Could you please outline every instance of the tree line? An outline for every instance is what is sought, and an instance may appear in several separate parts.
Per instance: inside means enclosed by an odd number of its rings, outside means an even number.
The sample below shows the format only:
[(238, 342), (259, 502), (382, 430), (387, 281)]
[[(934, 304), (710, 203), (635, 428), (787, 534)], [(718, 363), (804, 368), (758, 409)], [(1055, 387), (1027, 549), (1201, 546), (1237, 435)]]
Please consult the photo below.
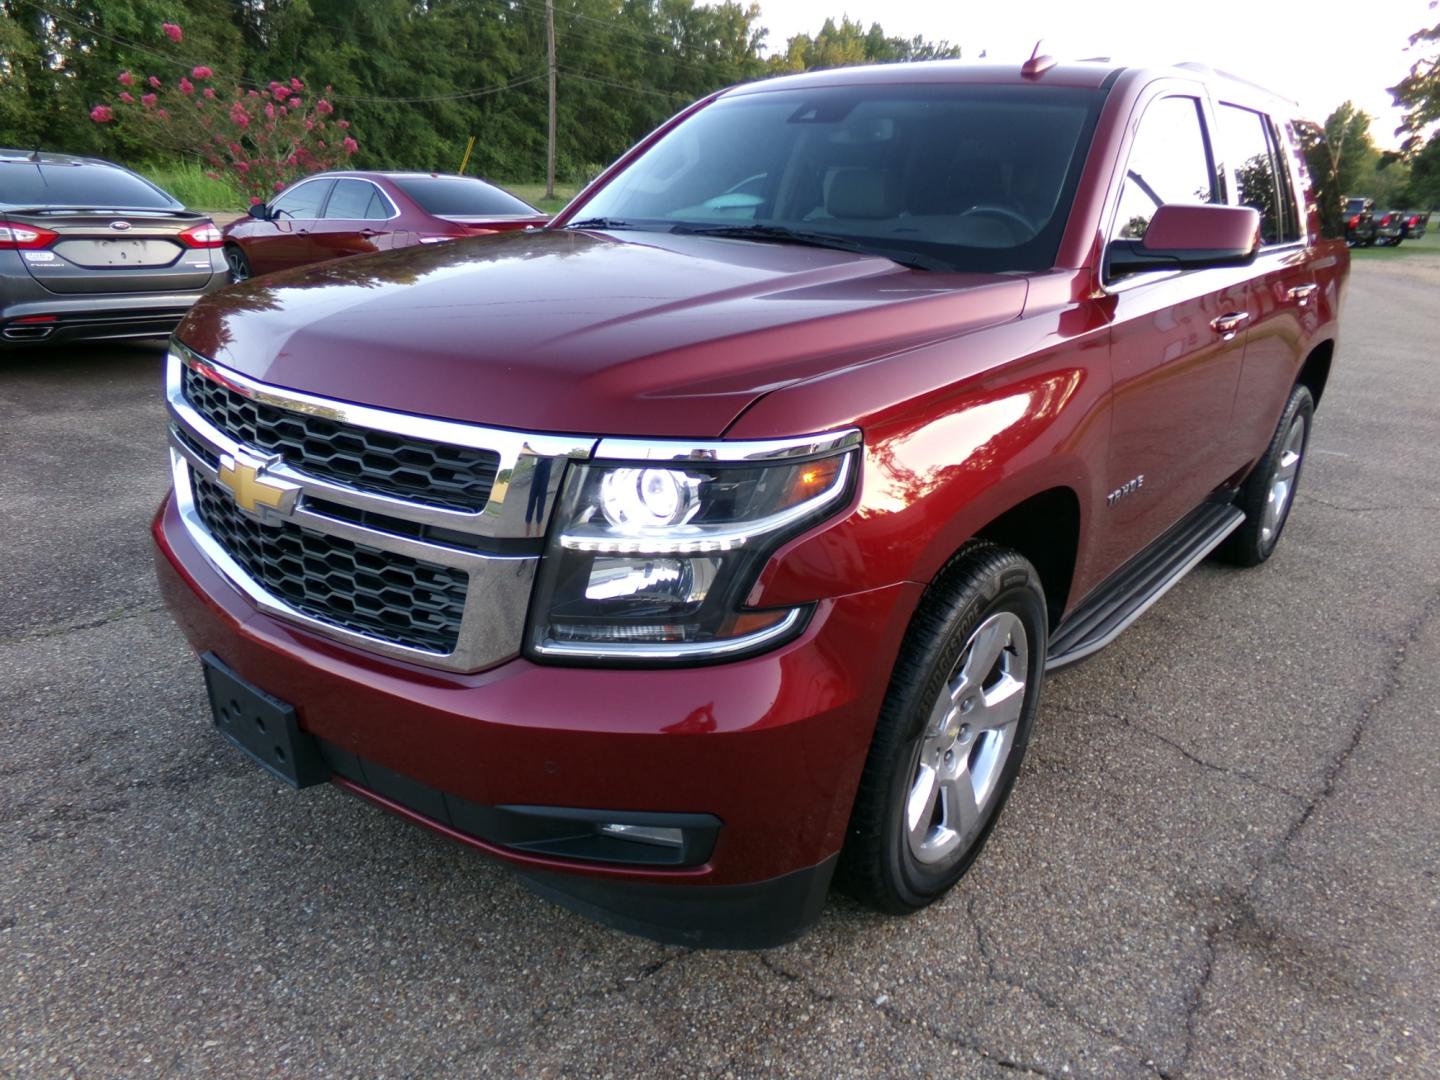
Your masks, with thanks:
[[(347, 117), (361, 148), (353, 160), (358, 167), (456, 170), (469, 135), (478, 136), (468, 172), (513, 180), (544, 174), (547, 94), (545, 0), (184, 0), (0, 0), (0, 145), (102, 154), (132, 162), (154, 152), (124, 126), (91, 123), (91, 109), (115, 96), (117, 73), (131, 70), (172, 82), (202, 64), (220, 80), (261, 89), (296, 76), (308, 86), (334, 88), (328, 97)], [(960, 49), (946, 42), (888, 36), (879, 25), (829, 20), (814, 34), (800, 35), (769, 51), (760, 6), (683, 0), (554, 0), (559, 78), (557, 168), (562, 179), (584, 180), (685, 104), (721, 87), (771, 74), (850, 64), (958, 57)], [(184, 23), (183, 41), (159, 34), (161, 25)]]

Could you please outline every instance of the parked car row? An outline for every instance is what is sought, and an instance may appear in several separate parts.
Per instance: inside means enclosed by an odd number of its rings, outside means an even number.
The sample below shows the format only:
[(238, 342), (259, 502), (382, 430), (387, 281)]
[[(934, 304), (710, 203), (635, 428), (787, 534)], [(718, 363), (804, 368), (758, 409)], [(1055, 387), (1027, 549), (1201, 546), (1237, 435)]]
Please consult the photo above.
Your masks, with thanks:
[(0, 148), (0, 348), (56, 342), (164, 337), (203, 294), (254, 274), (282, 270), (334, 258), (523, 229), (545, 224), (546, 215), (506, 192), (477, 178), (438, 174), (338, 172), (308, 176), (221, 230), (209, 216), (187, 210), (177, 199), (134, 172), (102, 159)]
[(1395, 246), (1407, 239), (1418, 239), (1425, 234), (1430, 216), (1428, 211), (1398, 210), (1380, 211), (1376, 209), (1375, 200), (1364, 196), (1347, 197), (1344, 214), (1346, 242), (1353, 246), (1367, 247), (1377, 244), (1381, 246)]

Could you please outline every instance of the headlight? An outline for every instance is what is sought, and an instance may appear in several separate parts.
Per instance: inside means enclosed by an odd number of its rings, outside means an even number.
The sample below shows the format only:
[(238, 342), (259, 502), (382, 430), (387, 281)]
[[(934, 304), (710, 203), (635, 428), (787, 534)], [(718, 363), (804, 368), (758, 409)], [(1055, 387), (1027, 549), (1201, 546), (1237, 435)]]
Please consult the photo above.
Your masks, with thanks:
[(572, 466), (564, 482), (532, 607), (528, 635), (532, 653), (543, 658), (651, 663), (732, 657), (770, 647), (802, 630), (809, 607), (758, 611), (740, 606), (764, 563), (779, 545), (843, 507), (854, 484), (857, 432), (811, 439), (799, 447), (824, 448), (822, 453), (763, 461), (673, 460), (591, 463)]

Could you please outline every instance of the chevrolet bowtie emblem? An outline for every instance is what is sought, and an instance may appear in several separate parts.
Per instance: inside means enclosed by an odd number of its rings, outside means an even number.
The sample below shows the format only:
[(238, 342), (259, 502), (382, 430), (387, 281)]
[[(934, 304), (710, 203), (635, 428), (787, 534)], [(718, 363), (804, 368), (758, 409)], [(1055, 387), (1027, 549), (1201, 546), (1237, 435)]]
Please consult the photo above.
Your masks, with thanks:
[(278, 455), (268, 459), (257, 459), (242, 455), (222, 454), (218, 474), (219, 482), (232, 493), (236, 504), (240, 509), (255, 516), (264, 517), (271, 513), (284, 516), (293, 510), (300, 489), (299, 485), (264, 476), (265, 470), (280, 460)]

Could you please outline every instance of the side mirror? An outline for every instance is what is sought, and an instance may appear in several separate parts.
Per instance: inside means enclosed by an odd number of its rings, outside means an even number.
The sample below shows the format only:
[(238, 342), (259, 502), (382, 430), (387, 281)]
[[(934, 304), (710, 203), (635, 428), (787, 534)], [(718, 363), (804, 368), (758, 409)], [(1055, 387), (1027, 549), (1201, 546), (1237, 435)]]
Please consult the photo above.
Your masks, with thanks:
[(271, 216), (267, 205), (263, 203), (257, 203), (251, 205), (248, 210), (248, 216), (255, 219), (265, 221), (270, 220)]
[(1214, 204), (1168, 204), (1157, 208), (1141, 240), (1112, 240), (1106, 251), (1107, 277), (1153, 270), (1183, 270), (1245, 265), (1254, 259), (1260, 244), (1260, 213), (1251, 207), (1236, 207)]

